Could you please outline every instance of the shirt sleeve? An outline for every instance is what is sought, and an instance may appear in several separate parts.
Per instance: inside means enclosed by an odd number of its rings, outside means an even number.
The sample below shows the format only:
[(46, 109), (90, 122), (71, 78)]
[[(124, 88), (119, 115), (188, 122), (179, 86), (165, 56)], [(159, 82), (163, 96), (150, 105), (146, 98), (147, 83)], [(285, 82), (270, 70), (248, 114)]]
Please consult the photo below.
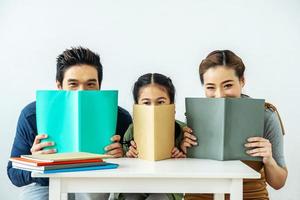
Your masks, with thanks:
[(269, 140), (272, 145), (272, 155), (275, 160), (279, 166), (284, 167), (286, 166), (284, 157), (283, 142), (283, 138), (282, 129), (277, 115), (276, 112), (270, 111), (272, 110), (267, 109), (265, 112), (264, 134), (264, 137)]
[[(10, 157), (18, 157), (21, 155), (27, 154), (31, 154), (30, 150), (34, 140), (36, 134), (32, 125), (26, 117), (23, 111), (22, 111), (19, 118), (17, 125), (16, 133), (13, 144)], [(9, 161), (7, 167), (7, 173), (9, 178), (14, 185), (19, 187), (27, 185), (33, 182), (37, 182), (41, 185), (48, 185), (48, 179), (46, 178), (32, 178), (31, 176), (31, 172), (23, 170), (13, 168), (12, 165), (11, 161)]]

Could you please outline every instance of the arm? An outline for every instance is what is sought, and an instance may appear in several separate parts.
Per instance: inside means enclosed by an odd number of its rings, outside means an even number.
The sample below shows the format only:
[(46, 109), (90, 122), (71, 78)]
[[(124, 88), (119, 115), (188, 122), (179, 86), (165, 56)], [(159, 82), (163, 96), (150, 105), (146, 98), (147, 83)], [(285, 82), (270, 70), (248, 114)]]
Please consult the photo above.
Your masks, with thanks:
[(269, 185), (275, 189), (279, 189), (283, 187), (286, 181), (287, 176), (288, 172), (284, 162), (283, 147), (283, 141), (282, 130), (277, 116), (275, 112), (272, 112), (267, 110), (265, 118), (265, 131), (264, 138), (258, 137), (248, 138), (248, 143), (244, 146), (254, 148), (246, 152), (252, 156), (259, 156), (263, 157), (264, 168), (265, 170), (266, 180)]
[[(11, 157), (19, 157), (20, 155), (31, 154), (31, 150), (33, 142), (35, 139), (36, 134), (36, 130), (35, 115), (26, 115), (26, 111), (25, 110), (24, 112), (25, 108), (21, 113), (18, 121), (16, 133), (13, 144), (11, 152)], [(44, 185), (48, 185), (48, 179), (44, 178), (32, 178), (31, 176), (31, 172), (17, 169), (13, 168), (10, 160), (8, 163), (7, 169), (7, 173), (9, 178), (14, 185), (19, 187), (27, 185), (33, 182), (36, 182), (44, 186)]]

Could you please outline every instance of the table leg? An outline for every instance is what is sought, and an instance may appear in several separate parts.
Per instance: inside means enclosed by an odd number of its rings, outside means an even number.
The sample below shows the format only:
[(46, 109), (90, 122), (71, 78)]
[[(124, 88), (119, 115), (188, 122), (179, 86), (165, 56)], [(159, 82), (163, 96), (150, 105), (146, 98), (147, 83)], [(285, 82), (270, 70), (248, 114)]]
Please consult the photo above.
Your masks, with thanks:
[(60, 200), (61, 198), (61, 179), (59, 178), (50, 178), (49, 181), (49, 200)]
[(242, 200), (243, 198), (243, 179), (232, 179), (231, 189), (230, 196), (230, 200)]

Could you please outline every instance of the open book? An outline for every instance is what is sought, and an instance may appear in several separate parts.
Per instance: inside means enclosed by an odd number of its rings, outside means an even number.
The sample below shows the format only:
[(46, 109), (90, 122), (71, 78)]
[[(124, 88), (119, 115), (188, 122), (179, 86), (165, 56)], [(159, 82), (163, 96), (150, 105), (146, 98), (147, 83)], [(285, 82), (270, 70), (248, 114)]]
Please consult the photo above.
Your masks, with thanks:
[(247, 142), (247, 138), (257, 136), (262, 137), (264, 129), (264, 100), (260, 99), (242, 98), (186, 98), (186, 109), (187, 125), (194, 130), (193, 131), (197, 138), (198, 146), (193, 147), (188, 149), (188, 157), (213, 159), (220, 160), (261, 160), (261, 157), (252, 157), (246, 154), (246, 147), (243, 146)]
[(54, 141), (57, 152), (87, 152), (104, 154), (104, 147), (111, 143), (110, 138), (115, 134), (117, 118), (118, 91), (56, 91), (37, 91), (36, 96), (36, 109), (38, 134), (47, 134), (48, 138), (42, 141)]
[(157, 106), (141, 105), (134, 105), (133, 109), (134, 141), (136, 141), (138, 153), (139, 151), (138, 157), (145, 160), (161, 160), (171, 158), (171, 152), (174, 146), (175, 136), (175, 108), (174, 103), (170, 105), (161, 105)]

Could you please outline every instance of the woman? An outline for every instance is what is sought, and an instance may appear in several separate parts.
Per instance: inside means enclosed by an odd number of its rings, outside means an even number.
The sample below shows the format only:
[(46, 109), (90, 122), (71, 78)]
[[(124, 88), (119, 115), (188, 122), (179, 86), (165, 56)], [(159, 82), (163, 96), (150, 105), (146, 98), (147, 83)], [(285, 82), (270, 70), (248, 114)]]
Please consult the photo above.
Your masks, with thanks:
[[(263, 137), (250, 137), (245, 145), (249, 149), (245, 152), (248, 154), (255, 157), (262, 157), (262, 162), (248, 161), (243, 161), (244, 163), (261, 173), (261, 178), (256, 180), (252, 179), (244, 179), (243, 190), (243, 195), (244, 199), (269, 199), (266, 187), (266, 182), (275, 189), (279, 189), (283, 187), (286, 181), (287, 175), (287, 170), (284, 159), (283, 152), (283, 130), (280, 118), (275, 107), (270, 104), (266, 104), (265, 108), (264, 125), (264, 130)], [(199, 67), (199, 73), (201, 82), (204, 87), (204, 91), (207, 98), (222, 98), (226, 97), (237, 98), (250, 98), (246, 95), (242, 94), (242, 90), (245, 84), (245, 79), (244, 75), (245, 67), (241, 59), (231, 51), (227, 50), (218, 50), (210, 53), (201, 63)], [(194, 141), (192, 133), (186, 133), (181, 145), (181, 148), (187, 148), (193, 145), (190, 141)], [(195, 194), (186, 194), (185, 199), (211, 199), (213, 195)], [(226, 200), (230, 197), (226, 195)]]

